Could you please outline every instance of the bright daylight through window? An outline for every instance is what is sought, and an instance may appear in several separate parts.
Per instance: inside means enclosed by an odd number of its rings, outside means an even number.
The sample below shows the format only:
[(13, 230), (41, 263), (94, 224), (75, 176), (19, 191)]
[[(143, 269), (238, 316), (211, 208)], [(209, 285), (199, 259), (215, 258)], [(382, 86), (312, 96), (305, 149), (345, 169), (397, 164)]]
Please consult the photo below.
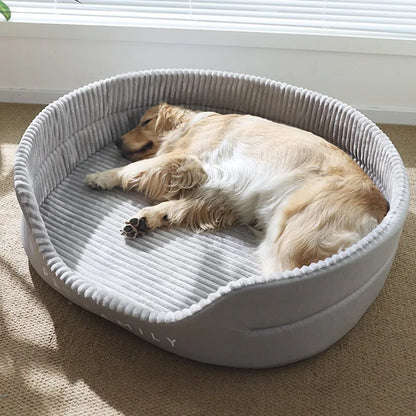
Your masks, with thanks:
[(12, 13), (12, 21), (21, 22), (62, 23), (170, 28), (184, 28), (210, 30), (224, 30), (240, 32), (256, 32), (335, 35), (411, 39), (416, 38), (416, 0), (270, 0), (266, 1), (234, 0), (229, 1), (213, 0), (198, 1), (186, 0), (155, 1), (151, 0), (78, 0), (6, 1)]

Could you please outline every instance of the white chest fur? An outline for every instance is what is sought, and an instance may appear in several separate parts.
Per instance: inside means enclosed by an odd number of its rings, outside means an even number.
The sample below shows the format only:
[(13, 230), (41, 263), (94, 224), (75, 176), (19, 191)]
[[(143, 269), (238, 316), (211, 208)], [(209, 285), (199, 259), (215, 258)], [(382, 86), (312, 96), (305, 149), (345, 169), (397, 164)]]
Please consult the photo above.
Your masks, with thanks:
[(272, 214), (291, 192), (298, 188), (301, 183), (301, 179), (298, 171), (287, 172), (279, 168), (279, 164), (261, 163), (249, 155), (244, 146), (232, 139), (225, 139), (218, 148), (206, 154), (202, 161), (203, 167), (208, 176), (208, 180), (203, 186), (204, 192), (211, 193), (223, 193), (232, 204), (234, 209), (239, 215), (242, 222), (250, 224), (256, 222), (261, 228), (268, 222)]

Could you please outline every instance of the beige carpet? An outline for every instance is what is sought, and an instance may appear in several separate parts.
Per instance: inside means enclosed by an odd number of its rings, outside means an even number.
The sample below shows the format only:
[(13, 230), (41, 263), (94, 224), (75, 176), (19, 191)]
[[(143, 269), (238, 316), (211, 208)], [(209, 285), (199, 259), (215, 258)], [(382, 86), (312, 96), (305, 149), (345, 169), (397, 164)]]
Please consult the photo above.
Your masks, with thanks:
[(13, 191), (12, 172), (14, 153), (22, 133), (42, 106), (7, 104), (0, 104), (1, 185), (0, 190), (0, 416), (29, 415), (248, 415), (416, 415), (416, 205), (414, 201), (416, 185), (416, 127), (382, 126), (403, 156), (411, 180), (413, 203), (391, 273), (381, 294), (356, 327), (332, 348), (316, 357), (287, 367), (256, 371), (238, 370), (205, 365), (174, 356), (151, 345), (124, 330), (73, 305), (45, 284), (29, 265), (20, 240), (20, 211)]

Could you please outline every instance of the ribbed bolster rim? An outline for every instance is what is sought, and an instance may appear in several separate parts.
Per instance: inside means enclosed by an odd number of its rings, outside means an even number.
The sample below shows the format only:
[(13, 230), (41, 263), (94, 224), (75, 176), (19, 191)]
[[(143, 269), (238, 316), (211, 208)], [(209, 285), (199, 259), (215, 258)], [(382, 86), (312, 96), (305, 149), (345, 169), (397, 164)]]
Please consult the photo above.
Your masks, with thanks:
[[(228, 293), (243, 287), (258, 284), (276, 282), (282, 279), (307, 279), (349, 260), (358, 254), (367, 252), (386, 238), (401, 230), (408, 211), (410, 193), (406, 170), (398, 152), (385, 134), (371, 121), (355, 109), (335, 99), (309, 90), (254, 76), (209, 70), (177, 69), (160, 69), (119, 75), (87, 85), (66, 95), (47, 106), (34, 120), (24, 134), (15, 157), (14, 182), (19, 203), (41, 253), (50, 268), (65, 285), (80, 296), (115, 310), (122, 310), (125, 314), (160, 323), (169, 323), (187, 318)], [(35, 146), (36, 141), (44, 130), (44, 124), (51, 123), (52, 115), (65, 118), (65, 122), (57, 126), (49, 126), (52, 133), (45, 140), (47, 152), (55, 151), (68, 137), (109, 116), (123, 112), (128, 116), (129, 112), (168, 100), (172, 103), (203, 109), (213, 109), (226, 112), (247, 112), (308, 130), (325, 138), (349, 153), (358, 161), (385, 194), (390, 204), (390, 210), (382, 222), (371, 233), (354, 245), (342, 252), (322, 261), (276, 275), (239, 279), (219, 288), (204, 299), (188, 308), (172, 312), (155, 313), (139, 306), (115, 304), (94, 288), (93, 284), (69, 269), (58, 255), (48, 236), (35, 193), (33, 181), (33, 172), (37, 172), (49, 155), (41, 153), (42, 146)], [(101, 140), (94, 143), (87, 151), (92, 154), (107, 144)], [(72, 161), (65, 166), (66, 171), (57, 174), (57, 179), (69, 173), (76, 163)]]

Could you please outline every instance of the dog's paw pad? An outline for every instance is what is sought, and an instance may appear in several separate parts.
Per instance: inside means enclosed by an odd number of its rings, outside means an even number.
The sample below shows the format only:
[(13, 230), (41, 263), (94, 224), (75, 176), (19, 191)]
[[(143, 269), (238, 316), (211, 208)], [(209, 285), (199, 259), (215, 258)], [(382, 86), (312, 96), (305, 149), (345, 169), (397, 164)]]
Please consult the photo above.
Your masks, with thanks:
[(138, 218), (134, 217), (132, 218), (127, 222), (130, 224), (135, 227), (137, 227), (140, 221)]
[(126, 224), (121, 231), (122, 235), (124, 235), (131, 238), (142, 237), (149, 229), (148, 225), (147, 227), (147, 222), (145, 217), (141, 217), (140, 219), (136, 217), (134, 217), (127, 221)]
[(120, 230), (121, 232), (121, 234), (127, 237), (132, 238), (142, 237), (145, 234), (136, 228), (129, 224), (127, 224)]

